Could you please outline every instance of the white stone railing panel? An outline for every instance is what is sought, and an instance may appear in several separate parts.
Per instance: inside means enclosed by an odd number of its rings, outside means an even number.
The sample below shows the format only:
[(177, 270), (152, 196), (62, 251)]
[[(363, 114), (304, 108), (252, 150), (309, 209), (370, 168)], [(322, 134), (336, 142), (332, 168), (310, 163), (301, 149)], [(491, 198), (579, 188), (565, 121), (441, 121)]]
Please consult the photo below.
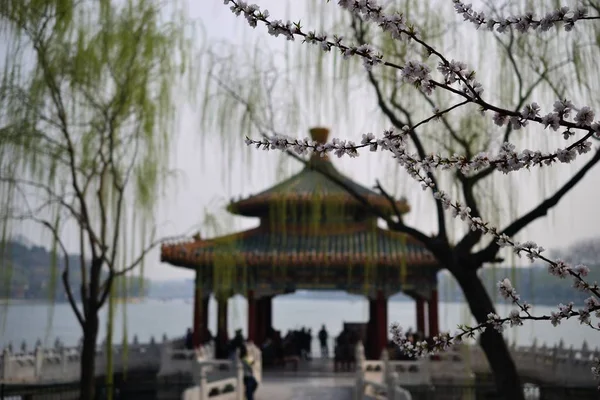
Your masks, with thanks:
[[(412, 396), (406, 389), (402, 388), (402, 380), (398, 372), (394, 371), (395, 367), (405, 368), (405, 362), (390, 362), (387, 355), (387, 351), (383, 351), (383, 360), (366, 360), (362, 343), (359, 342), (356, 347), (356, 373), (354, 393), (354, 400), (364, 400), (365, 396), (374, 397), (379, 399), (398, 400), (412, 400)], [(414, 372), (420, 373), (414, 370), (411, 372), (405, 371), (405, 376)]]
[[(596, 385), (591, 370), (596, 357), (600, 358), (600, 350), (590, 351), (588, 345), (584, 342), (581, 349), (565, 349), (562, 343), (552, 348), (544, 346), (537, 347), (535, 343), (532, 347), (510, 346), (511, 354), (520, 374), (525, 377), (543, 382), (555, 383), (559, 385), (584, 387)], [(490, 366), (480, 346), (460, 346), (468, 355), (468, 363), (475, 372), (490, 372)]]
[[(58, 341), (56, 347), (51, 349), (43, 349), (39, 346), (32, 352), (26, 352), (24, 344), (22, 347), (25, 351), (15, 354), (11, 351), (12, 345), (3, 350), (0, 365), (0, 382), (11, 383), (47, 383), (77, 381), (80, 375), (81, 347), (63, 347)], [(148, 343), (139, 343), (135, 336), (132, 343), (125, 346), (113, 346), (112, 351), (113, 372), (118, 373), (128, 370), (154, 369), (158, 370), (164, 366), (175, 372), (188, 372), (192, 370), (194, 360), (199, 359), (203, 360), (214, 358), (214, 347), (212, 343), (202, 347), (196, 351), (178, 350), (173, 350), (173, 345), (165, 336), (160, 344), (153, 339)], [(106, 373), (108, 362), (108, 356), (105, 345), (100, 345), (97, 350), (96, 357), (96, 374), (100, 376)], [(163, 359), (167, 353), (173, 356), (168, 360)]]
[[(182, 396), (182, 400), (221, 400), (242, 400), (245, 398), (243, 366), (240, 359), (236, 357), (235, 361), (229, 360), (208, 360), (198, 361), (194, 363), (195, 386), (186, 390)], [(246, 344), (248, 352), (248, 358), (252, 363), (253, 373), (256, 380), (260, 383), (262, 380), (262, 355), (260, 349), (250, 342)], [(209, 374), (212, 374), (213, 380), (209, 379)], [(221, 372), (223, 377), (218, 377)]]
[[(194, 376), (195, 386), (184, 391), (182, 395), (182, 400), (241, 400), (245, 399), (245, 393), (243, 380), (244, 376), (243, 367), (240, 359), (236, 357), (235, 361), (231, 360), (198, 359), (192, 362), (192, 367)], [(262, 354), (259, 348), (249, 341), (246, 345), (248, 353), (248, 358), (252, 363), (253, 374), (258, 383), (262, 382)]]
[[(490, 368), (484, 353), (479, 346), (462, 345), (443, 353), (417, 361), (389, 361), (385, 350), (381, 360), (364, 360), (364, 347), (359, 343), (356, 350), (357, 368), (355, 399), (362, 399), (366, 394), (384, 398), (398, 387), (403, 390), (410, 385), (426, 386), (434, 382), (446, 381), (450, 383), (468, 385), (474, 381), (476, 372), (490, 372)], [(600, 358), (600, 350), (590, 351), (585, 342), (580, 350), (566, 349), (560, 344), (551, 349), (544, 346), (519, 347), (511, 346), (510, 351), (520, 374), (526, 378), (563, 386), (582, 387), (597, 386), (591, 371), (595, 358)]]

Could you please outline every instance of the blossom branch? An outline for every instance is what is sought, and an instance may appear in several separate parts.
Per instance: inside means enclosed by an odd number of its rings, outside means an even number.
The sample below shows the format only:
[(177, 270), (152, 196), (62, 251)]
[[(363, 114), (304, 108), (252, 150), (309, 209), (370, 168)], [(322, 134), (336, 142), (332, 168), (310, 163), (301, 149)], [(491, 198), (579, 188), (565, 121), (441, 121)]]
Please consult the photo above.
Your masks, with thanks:
[[(442, 157), (438, 155), (430, 155), (416, 161), (426, 172), (436, 168), (448, 169), (455, 168), (464, 174), (477, 172), (485, 168), (492, 167), (504, 173), (508, 173), (525, 168), (548, 166), (556, 162), (569, 163), (579, 155), (585, 154), (591, 151), (592, 143), (588, 140), (593, 134), (589, 133), (565, 148), (560, 148), (551, 153), (527, 150), (520, 152), (515, 151), (515, 146), (510, 143), (504, 143), (496, 157), (484, 152), (478, 154), (470, 160), (464, 156), (456, 155), (449, 157)], [(271, 138), (267, 137), (259, 141), (246, 138), (246, 145), (253, 145), (267, 150), (271, 148), (292, 148), (299, 154), (305, 154), (309, 150), (323, 155), (328, 152), (333, 152), (339, 157), (346, 155), (357, 158), (360, 149), (368, 147), (372, 151), (393, 149), (383, 144), (391, 137), (378, 139), (371, 133), (364, 134), (361, 143), (357, 144), (352, 141), (335, 139), (330, 143), (320, 144), (307, 138), (300, 140), (290, 140), (286, 137), (276, 136)], [(417, 127), (436, 119), (468, 102), (461, 102), (435, 114), (423, 120), (411, 127), (405, 126), (402, 131), (407, 134), (413, 133)]]
[[(317, 34), (313, 31), (306, 32), (302, 31), (300, 23), (286, 22), (270, 20), (268, 10), (261, 11), (257, 5), (249, 5), (241, 0), (224, 0), (225, 4), (233, 4), (230, 8), (235, 15), (243, 14), (250, 25), (256, 28), (258, 20), (263, 22), (268, 28), (270, 34), (274, 36), (284, 35), (288, 40), (294, 40), (296, 36), (303, 38), (306, 43), (319, 44), (322, 50), (328, 52), (333, 48), (338, 48), (345, 58), (356, 56), (362, 57), (365, 67), (370, 71), (375, 65), (382, 65), (400, 70), (404, 81), (413, 85), (429, 95), (438, 87), (461, 97), (469, 102), (479, 105), (482, 109), (495, 112), (494, 122), (500, 126), (510, 123), (514, 129), (519, 129), (527, 125), (528, 121), (543, 124), (545, 128), (550, 127), (555, 131), (562, 127), (568, 129), (562, 134), (567, 138), (573, 135), (572, 130), (581, 129), (587, 131), (587, 139), (595, 133), (600, 135), (600, 123), (592, 123), (595, 113), (588, 107), (582, 107), (575, 117), (573, 122), (567, 120), (574, 105), (568, 100), (559, 100), (554, 105), (555, 111), (542, 117), (539, 113), (539, 106), (535, 103), (528, 105), (520, 112), (502, 108), (484, 101), (481, 97), (484, 88), (475, 79), (475, 72), (467, 69), (465, 62), (449, 61), (441, 54), (418, 38), (414, 29), (406, 25), (401, 14), (386, 16), (381, 13), (381, 7), (376, 7), (373, 0), (367, 0), (362, 2), (352, 1), (340, 1), (341, 6), (352, 3), (349, 7), (358, 11), (377, 21), (384, 30), (390, 31), (395, 39), (400, 39), (404, 36), (417, 41), (442, 60), (437, 69), (443, 76), (445, 82), (439, 82), (433, 79), (429, 66), (418, 61), (409, 61), (403, 66), (386, 60), (370, 46), (365, 44), (357, 47), (344, 44), (343, 38), (335, 35), (333, 41), (327, 40), (327, 34)], [(460, 90), (451, 85), (462, 81), (463, 85)]]
[(424, 355), (446, 350), (453, 345), (459, 344), (466, 338), (474, 338), (475, 334), (482, 333), (489, 327), (502, 333), (507, 325), (510, 327), (521, 326), (525, 320), (538, 321), (550, 321), (553, 326), (557, 326), (564, 320), (577, 317), (580, 323), (588, 326), (595, 330), (600, 330), (600, 324), (593, 326), (590, 319), (591, 315), (595, 313), (596, 318), (600, 318), (600, 301), (594, 297), (588, 298), (584, 304), (584, 308), (577, 311), (573, 309), (574, 305), (571, 301), (568, 305), (558, 304), (558, 310), (553, 312), (549, 315), (536, 316), (531, 313), (531, 305), (521, 301), (519, 295), (508, 278), (497, 283), (499, 291), (503, 298), (513, 301), (511, 302), (519, 307), (511, 311), (508, 317), (501, 317), (494, 313), (488, 314), (486, 321), (473, 327), (462, 325), (458, 326), (459, 331), (452, 335), (446, 332), (434, 337), (431, 343), (424, 341), (411, 343), (397, 323), (392, 325), (391, 330), (394, 342), (400, 346), (401, 350), (410, 355), (419, 357)]
[(453, 0), (455, 11), (459, 14), (463, 16), (464, 20), (475, 24), (478, 30), (481, 26), (485, 26), (490, 30), (495, 30), (500, 33), (507, 33), (512, 26), (520, 33), (528, 33), (530, 30), (535, 31), (545, 32), (557, 25), (562, 23), (565, 31), (570, 31), (574, 28), (574, 24), (579, 21), (586, 20), (599, 20), (600, 16), (588, 16), (586, 7), (580, 6), (573, 11), (567, 6), (563, 6), (555, 10), (549, 12), (543, 17), (535, 17), (530, 11), (522, 15), (498, 19), (486, 18), (485, 12), (478, 12), (473, 9), (471, 4), (466, 4), (459, 0)]
[[(562, 320), (577, 317), (580, 323), (588, 326), (595, 330), (600, 331), (600, 322), (596, 328), (591, 322), (591, 315), (595, 313), (596, 318), (600, 318), (600, 302), (596, 297), (591, 297), (585, 300), (584, 308), (577, 311), (573, 309), (574, 305), (571, 301), (568, 305), (558, 304), (558, 310), (553, 312), (549, 315), (536, 316), (531, 313), (531, 305), (520, 300), (520, 296), (516, 291), (508, 278), (498, 282), (499, 293), (505, 298), (512, 301), (518, 308), (511, 311), (508, 317), (503, 318), (494, 313), (489, 313), (486, 321), (473, 327), (462, 325), (458, 326), (459, 331), (451, 335), (447, 333), (442, 333), (432, 338), (431, 342), (423, 341), (411, 342), (398, 324), (392, 324), (391, 329), (393, 340), (405, 354), (416, 357), (420, 357), (447, 350), (452, 346), (462, 343), (464, 339), (474, 338), (477, 333), (483, 333), (486, 329), (491, 328), (502, 333), (506, 326), (513, 327), (523, 325), (523, 321), (550, 321), (553, 326), (559, 325)], [(600, 379), (600, 359), (595, 359), (591, 369), (595, 379)]]

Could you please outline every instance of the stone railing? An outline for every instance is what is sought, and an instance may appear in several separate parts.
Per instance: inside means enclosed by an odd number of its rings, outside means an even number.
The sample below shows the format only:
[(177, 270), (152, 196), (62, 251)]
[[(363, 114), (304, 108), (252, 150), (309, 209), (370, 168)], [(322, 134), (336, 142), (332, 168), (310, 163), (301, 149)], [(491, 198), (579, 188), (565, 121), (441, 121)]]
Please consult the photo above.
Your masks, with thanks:
[[(21, 351), (17, 353), (12, 353), (12, 345), (3, 350), (0, 362), (0, 382), (9, 383), (47, 383), (70, 382), (79, 380), (80, 372), (81, 346), (73, 347), (65, 347), (58, 341), (53, 348), (43, 349), (39, 341), (33, 351), (28, 352), (25, 346), (21, 346)], [(157, 343), (153, 338), (147, 343), (140, 343), (135, 335), (132, 342), (125, 346), (121, 345), (113, 346), (112, 351), (113, 373), (119, 373), (128, 370), (158, 370), (163, 368), (163, 363), (167, 363), (166, 370), (170, 368), (170, 362), (164, 354), (173, 351), (181, 340), (169, 341), (164, 334), (162, 343)], [(96, 359), (96, 375), (101, 376), (107, 372), (108, 354), (105, 344), (97, 348)], [(206, 359), (214, 358), (214, 350), (211, 344), (198, 350), (200, 356)]]
[[(228, 400), (244, 400), (245, 396), (243, 379), (244, 375), (242, 364), (239, 357), (234, 360), (198, 360), (194, 365), (194, 376), (195, 386), (186, 390), (182, 396), (182, 400)], [(246, 344), (249, 358), (252, 362), (254, 376), (259, 383), (262, 381), (262, 355), (260, 349), (250, 342)]]
[[(550, 383), (567, 387), (585, 387), (597, 385), (591, 372), (594, 360), (600, 358), (600, 352), (598, 348), (592, 351), (584, 340), (581, 349), (565, 348), (562, 339), (557, 346), (551, 347), (544, 345), (540, 346), (534, 341), (533, 346), (509, 346), (514, 361), (517, 366), (519, 374), (528, 380), (543, 383)], [(459, 352), (464, 355), (465, 360), (475, 372), (489, 372), (490, 368), (484, 353), (479, 346), (473, 345), (469, 346), (461, 346)]]
[[(360, 341), (356, 347), (356, 377), (354, 395), (354, 400), (361, 400), (374, 397), (379, 399), (398, 400), (412, 400), (411, 394), (401, 386), (408, 376), (416, 379), (416, 381), (423, 380), (430, 384), (430, 380), (428, 375), (425, 371), (419, 367), (423, 366), (418, 362), (402, 362), (390, 361), (387, 356), (387, 352), (384, 351), (382, 360), (366, 360), (362, 343)], [(405, 366), (405, 368), (400, 368), (400, 373), (393, 369), (398, 366)]]
[(189, 350), (181, 347), (167, 343), (162, 347), (160, 354), (160, 367), (157, 376), (159, 377), (192, 373), (197, 362), (210, 360), (214, 360), (215, 356), (215, 350), (213, 342), (194, 350)]
[[(413, 386), (425, 387), (439, 385), (448, 385), (471, 386), (475, 380), (475, 373), (485, 373), (491, 371), (484, 353), (478, 345), (461, 345), (445, 352), (414, 361), (391, 361), (384, 349), (381, 360), (365, 360), (363, 346), (359, 343), (357, 350), (356, 398), (361, 399), (365, 396), (393, 399), (406, 399), (406, 394), (398, 395)], [(591, 372), (595, 357), (600, 359), (600, 353), (597, 349), (592, 352), (585, 341), (580, 349), (565, 349), (562, 341), (551, 349), (545, 346), (537, 347), (535, 343), (529, 347), (510, 346), (510, 350), (519, 373), (523, 377), (523, 381), (541, 384), (548, 383), (565, 387), (593, 387), (597, 385)], [(472, 393), (464, 392), (462, 399), (472, 398)]]

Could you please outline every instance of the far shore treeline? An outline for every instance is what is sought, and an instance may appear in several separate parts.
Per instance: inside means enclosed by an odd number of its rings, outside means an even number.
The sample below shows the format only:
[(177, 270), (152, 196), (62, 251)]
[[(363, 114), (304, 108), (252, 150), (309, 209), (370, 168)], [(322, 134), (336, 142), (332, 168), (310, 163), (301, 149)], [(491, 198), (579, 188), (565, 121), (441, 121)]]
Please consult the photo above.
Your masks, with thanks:
[[(4, 243), (0, 252), (0, 299), (48, 301), (65, 302), (67, 298), (61, 278), (61, 274), (65, 264), (65, 257), (57, 257), (53, 264), (52, 253), (44, 247), (33, 245), (20, 237), (19, 240), (9, 240)], [(127, 297), (141, 297), (147, 295), (147, 280), (133, 278), (127, 280), (127, 290), (121, 285), (115, 285), (116, 298), (123, 298), (126, 290)], [(71, 254), (69, 258), (69, 272), (71, 285), (75, 299), (79, 301), (79, 288), (81, 284), (80, 265), (80, 255)]]

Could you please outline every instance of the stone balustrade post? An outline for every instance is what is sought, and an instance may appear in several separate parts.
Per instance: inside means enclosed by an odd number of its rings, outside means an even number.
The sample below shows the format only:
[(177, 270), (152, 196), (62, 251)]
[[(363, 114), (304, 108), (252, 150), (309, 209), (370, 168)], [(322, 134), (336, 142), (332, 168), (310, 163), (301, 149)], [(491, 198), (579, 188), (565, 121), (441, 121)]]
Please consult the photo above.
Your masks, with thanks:
[(391, 377), (390, 375), (389, 354), (386, 348), (384, 348), (381, 354), (381, 358), (383, 362), (382, 371), (382, 384), (386, 385), (387, 386), (389, 382)]
[(235, 368), (237, 381), (236, 388), (236, 400), (244, 400), (245, 398), (244, 372), (242, 363), (238, 353), (234, 362), (234, 366)]
[(363, 359), (359, 361), (357, 357), (356, 375), (354, 395), (353, 400), (364, 400), (364, 371), (363, 367), (364, 359), (364, 347), (363, 349)]
[(398, 389), (400, 381), (400, 379), (398, 373), (394, 371), (390, 375), (390, 380), (388, 386), (388, 400), (401, 400), (398, 396)]
[(561, 376), (557, 376), (557, 363), (561, 361), (561, 354), (560, 347), (555, 345), (553, 349), (552, 350), (551, 366), (549, 375), (552, 377), (552, 381), (554, 382), (558, 382), (562, 380)]
[(168, 342), (163, 342), (160, 347), (160, 369), (166, 370), (170, 370), (171, 366), (172, 355), (171, 352), (171, 347)]
[(3, 380), (7, 380), (11, 378), (11, 372), (12, 374), (11, 367), (11, 363), (12, 353), (10, 349), (11, 348), (6, 348), (3, 350), (2, 367), (2, 373), (0, 376)]
[(200, 396), (199, 395), (199, 400), (208, 400), (209, 392), (208, 394), (207, 386), (207, 382), (208, 384), (206, 370), (203, 364), (201, 363), (197, 363), (198, 369), (199, 367), (198, 376), (198, 381)]
[(582, 359), (589, 359), (591, 353), (590, 352), (589, 347), (587, 341), (584, 340), (581, 349), (581, 355)]
[(34, 375), (38, 380), (42, 378), (42, 372), (44, 361), (44, 351), (41, 346), (36, 346), (35, 350), (34, 351)]
[(61, 375), (65, 375), (68, 369), (68, 364), (69, 360), (68, 355), (68, 350), (65, 346), (60, 349), (60, 363)]
[(363, 347), (362, 341), (359, 341), (356, 346), (355, 351), (356, 351), (356, 355), (357, 367), (359, 364), (362, 368), (362, 362), (363, 364), (365, 358), (364, 345)]

